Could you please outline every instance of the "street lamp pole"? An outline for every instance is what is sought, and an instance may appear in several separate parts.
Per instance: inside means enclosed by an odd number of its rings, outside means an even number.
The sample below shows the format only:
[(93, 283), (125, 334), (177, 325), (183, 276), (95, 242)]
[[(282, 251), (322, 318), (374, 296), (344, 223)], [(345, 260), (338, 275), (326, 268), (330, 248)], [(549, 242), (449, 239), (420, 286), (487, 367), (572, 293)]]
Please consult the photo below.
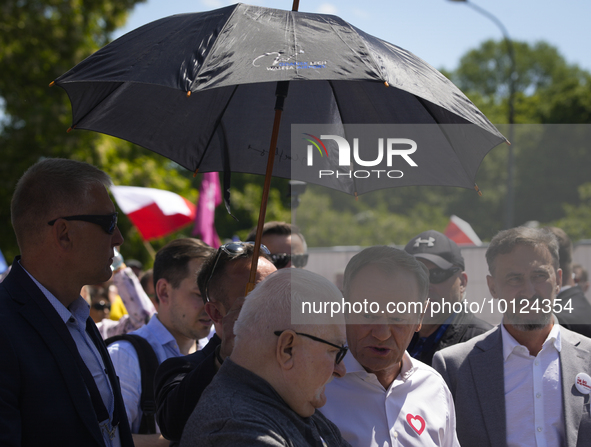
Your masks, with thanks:
[[(514, 105), (516, 81), (517, 74), (515, 60), (514, 46), (513, 42), (510, 38), (506, 28), (500, 20), (489, 12), (485, 10), (477, 5), (466, 0), (449, 0), (449, 1), (465, 3), (468, 6), (488, 18), (496, 24), (502, 32), (510, 61), (509, 93), (508, 102), (508, 114), (509, 134), (508, 138), (509, 142), (513, 142), (514, 114)], [(505, 229), (514, 227), (514, 205), (515, 201), (514, 184), (514, 149), (512, 145), (509, 145), (508, 150), (507, 175), (507, 190), (505, 214)]]

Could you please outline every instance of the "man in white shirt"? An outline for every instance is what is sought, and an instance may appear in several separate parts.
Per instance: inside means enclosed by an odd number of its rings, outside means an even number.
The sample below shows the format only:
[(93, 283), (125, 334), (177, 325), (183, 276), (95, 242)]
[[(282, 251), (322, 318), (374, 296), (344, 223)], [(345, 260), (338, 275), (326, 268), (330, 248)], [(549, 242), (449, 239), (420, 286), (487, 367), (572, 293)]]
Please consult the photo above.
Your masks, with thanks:
[(414, 333), (419, 330), (426, 303), (429, 284), (427, 268), (410, 254), (392, 247), (377, 246), (365, 249), (352, 258), (346, 268), (344, 276), (344, 295), (346, 302), (351, 304), (351, 312), (346, 311), (347, 321), (347, 340), (351, 355), (343, 359), (347, 371), (344, 377), (335, 379), (326, 386), (327, 404), (320, 411), (338, 426), (345, 439), (353, 446), (417, 446), (422, 445), (459, 446), (455, 431), (455, 415), (452, 397), (440, 375), (429, 366), (409, 356), (406, 349)]
[[(196, 282), (197, 274), (206, 258), (216, 252), (198, 239), (184, 238), (172, 241), (157, 253), (154, 265), (154, 277), (156, 297), (158, 304), (158, 313), (153, 316), (148, 324), (132, 333), (146, 339), (153, 349), (159, 364), (169, 358), (187, 355), (196, 349), (196, 340), (207, 337), (213, 324), (204, 309), (204, 304)], [(148, 445), (161, 445), (166, 446), (170, 443), (158, 434), (147, 434), (140, 429), (143, 415), (140, 404), (142, 393), (141, 372), (138, 354), (130, 342), (121, 340), (109, 345), (108, 350), (120, 380), (122, 392), (136, 447)]]
[(558, 303), (554, 301), (561, 287), (562, 272), (559, 268), (558, 242), (552, 233), (544, 229), (520, 227), (500, 232), (492, 239), (486, 254), (490, 274), (487, 278), (490, 293), (498, 300), (499, 308), (506, 310), (500, 326), (465, 343), (447, 348), (435, 354), (433, 365), (442, 375), (450, 387), (456, 404), (458, 437), (463, 446), (579, 446), (591, 439), (591, 424), (589, 418), (589, 393), (591, 389), (591, 340), (559, 326), (552, 313)]

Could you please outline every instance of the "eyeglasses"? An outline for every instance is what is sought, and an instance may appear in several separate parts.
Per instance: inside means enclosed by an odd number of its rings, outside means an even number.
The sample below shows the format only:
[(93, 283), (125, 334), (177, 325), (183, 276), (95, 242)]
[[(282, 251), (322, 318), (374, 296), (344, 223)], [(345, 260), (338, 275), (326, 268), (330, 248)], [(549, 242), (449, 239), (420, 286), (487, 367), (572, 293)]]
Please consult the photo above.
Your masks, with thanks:
[[(298, 335), (306, 337), (318, 342), (324, 343), (333, 347), (337, 348), (339, 351), (336, 356), (335, 360), (335, 364), (339, 364), (344, 358), (348, 351), (348, 346), (340, 346), (327, 341), (323, 339), (309, 334), (297, 332), (293, 331)], [(279, 336), (286, 331), (274, 331), (274, 335)]]
[(306, 266), (308, 259), (308, 254), (296, 254), (278, 253), (274, 253), (270, 255), (270, 256), (273, 263), (277, 269), (281, 269), (287, 266), (291, 260), (293, 266), (297, 268), (302, 268)]
[[(205, 284), (205, 303), (210, 301), (208, 294), (208, 287), (211, 280), (213, 276), (222, 252), (226, 253), (230, 258), (236, 257), (242, 254), (246, 251), (246, 246), (255, 244), (251, 242), (232, 242), (223, 245), (218, 248), (214, 262), (209, 276)], [(261, 244), (259, 249), (266, 254), (270, 256), (270, 252), (266, 246)]]
[(112, 235), (117, 227), (117, 220), (118, 212), (113, 212), (115, 213), (104, 215), (80, 215), (61, 217), (48, 222), (48, 225), (53, 226), (58, 219), (63, 219), (69, 221), (83, 221), (93, 223), (99, 225), (107, 234)]
[(91, 305), (92, 308), (98, 311), (104, 311), (105, 309), (110, 310), (111, 308), (111, 304), (107, 302), (103, 301), (99, 301), (101, 302), (96, 302)]
[(437, 284), (441, 283), (445, 281), (451, 277), (456, 273), (462, 269), (459, 267), (453, 267), (449, 269), (434, 268), (429, 270), (429, 280), (431, 284)]

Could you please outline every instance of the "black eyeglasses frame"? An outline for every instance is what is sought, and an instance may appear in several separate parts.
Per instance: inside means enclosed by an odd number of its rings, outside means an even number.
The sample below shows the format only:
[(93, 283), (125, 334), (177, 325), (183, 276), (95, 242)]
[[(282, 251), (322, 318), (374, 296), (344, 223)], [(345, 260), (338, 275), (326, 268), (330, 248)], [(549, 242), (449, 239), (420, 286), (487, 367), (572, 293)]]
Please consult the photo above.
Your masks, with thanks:
[[(333, 347), (340, 349), (336, 356), (335, 360), (335, 364), (339, 364), (343, 359), (346, 355), (348, 351), (348, 346), (340, 346), (318, 337), (308, 334), (294, 331), (295, 334), (306, 337), (318, 342), (324, 343)], [(274, 331), (274, 335), (279, 336), (286, 330), (281, 331)]]

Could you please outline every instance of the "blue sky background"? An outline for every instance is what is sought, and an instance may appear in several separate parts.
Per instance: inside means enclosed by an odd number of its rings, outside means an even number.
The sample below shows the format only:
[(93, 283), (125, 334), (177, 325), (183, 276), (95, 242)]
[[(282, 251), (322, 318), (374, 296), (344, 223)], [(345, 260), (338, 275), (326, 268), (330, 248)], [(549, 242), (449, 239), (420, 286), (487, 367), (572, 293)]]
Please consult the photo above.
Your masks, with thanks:
[[(334, 14), (366, 32), (410, 51), (437, 68), (455, 69), (462, 54), (488, 39), (500, 40), (503, 34), (497, 25), (465, 4), (446, 0), (368, 0), (360, 1), (344, 0), (322, 1), (300, 0), (299, 11)], [(532, 43), (543, 39), (556, 47), (569, 63), (578, 65), (591, 72), (591, 0), (475, 0), (473, 3), (493, 14), (503, 23), (512, 39)], [(127, 25), (114, 36), (117, 37), (142, 25), (166, 16), (182, 13), (207, 11), (236, 3), (235, 1), (215, 0), (149, 0), (145, 3), (137, 5), (130, 15)], [(291, 9), (292, 0), (251, 0), (245, 3), (281, 9)]]

